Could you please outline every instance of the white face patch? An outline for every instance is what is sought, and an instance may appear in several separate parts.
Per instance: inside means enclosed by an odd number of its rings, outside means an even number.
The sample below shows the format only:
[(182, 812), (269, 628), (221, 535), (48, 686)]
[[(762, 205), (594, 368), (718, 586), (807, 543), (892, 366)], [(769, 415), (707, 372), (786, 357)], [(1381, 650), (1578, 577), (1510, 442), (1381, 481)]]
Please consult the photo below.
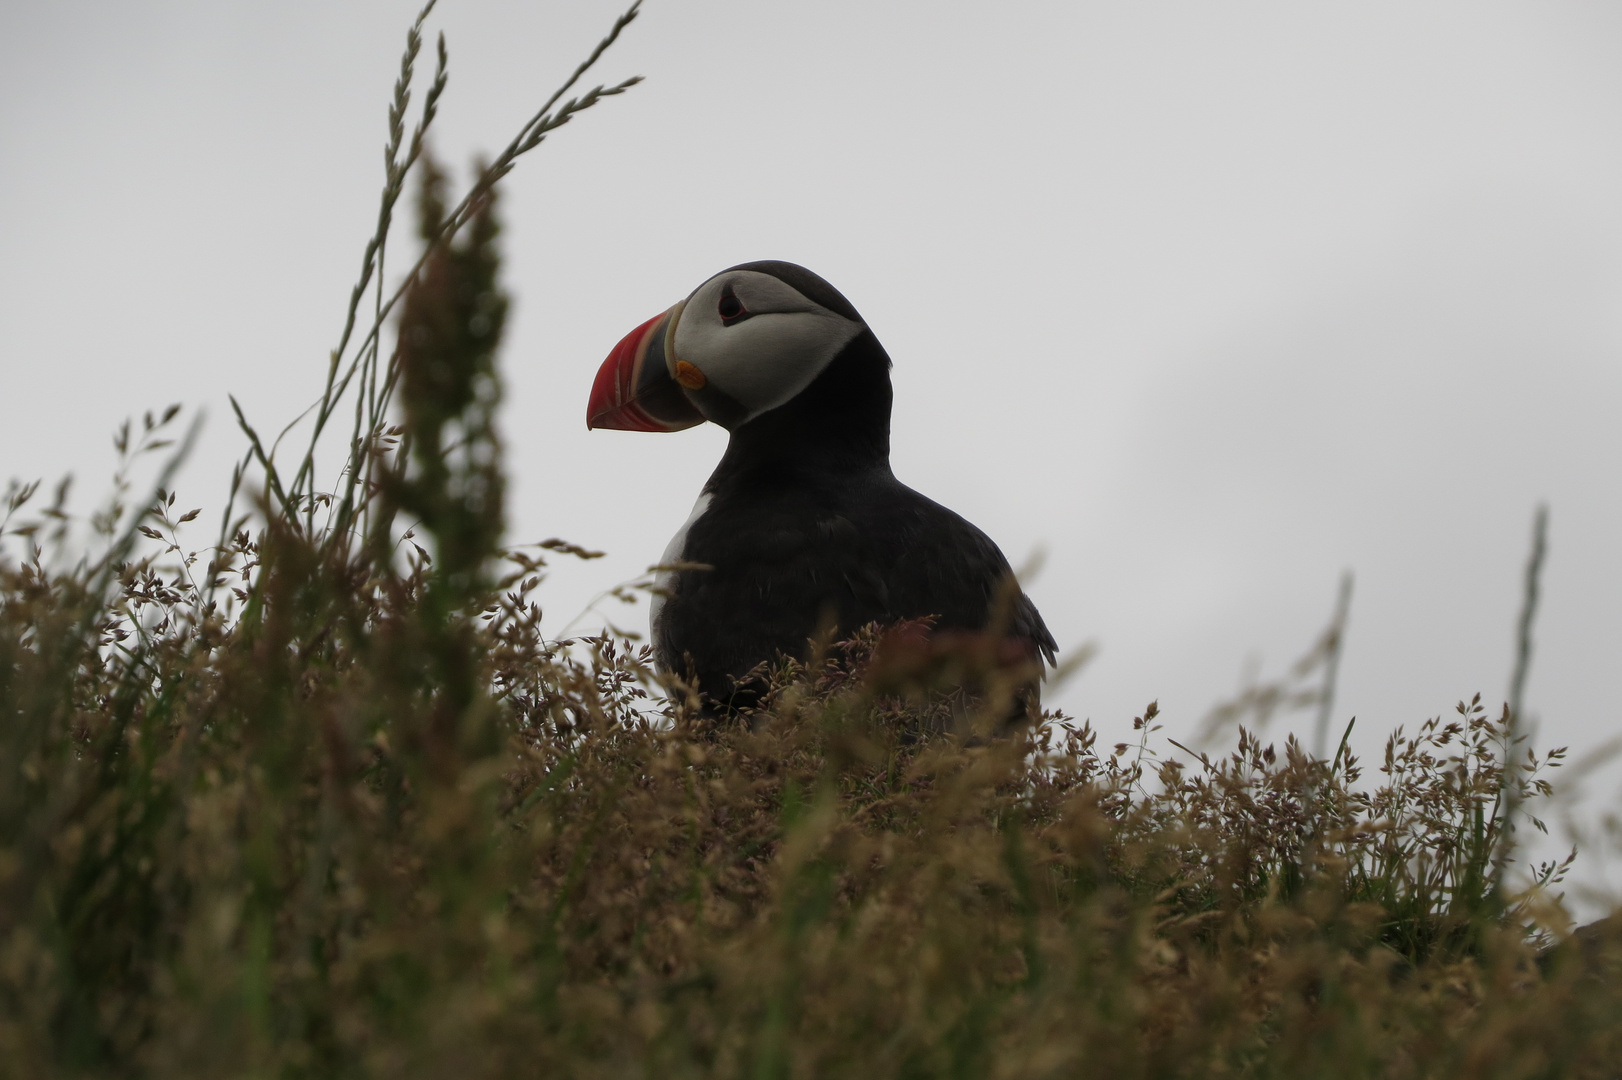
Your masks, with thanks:
[[(677, 361), (683, 361), (702, 372), (705, 387), (711, 386), (742, 406), (744, 414), (724, 426), (733, 427), (782, 405), (804, 390), (864, 327), (858, 323), (818, 305), (775, 276), (757, 271), (735, 270), (722, 273), (701, 285), (686, 301), (675, 330), (674, 349), (667, 357), (674, 378)], [(730, 312), (734, 299), (747, 316), (723, 319), (722, 304), (726, 302)], [(701, 412), (705, 411), (704, 395), (696, 392), (689, 397)]]
[[(672, 538), (660, 559), (659, 565), (667, 565), (682, 561), (689, 532), (693, 525), (706, 511), (712, 500), (712, 495), (706, 492), (700, 495), (687, 519)], [(666, 597), (659, 592), (651, 594), (649, 609), (650, 634), (657, 649), (661, 636), (659, 620)], [(676, 584), (676, 571), (661, 570), (656, 573), (654, 581), (655, 588), (665, 593), (672, 592)]]

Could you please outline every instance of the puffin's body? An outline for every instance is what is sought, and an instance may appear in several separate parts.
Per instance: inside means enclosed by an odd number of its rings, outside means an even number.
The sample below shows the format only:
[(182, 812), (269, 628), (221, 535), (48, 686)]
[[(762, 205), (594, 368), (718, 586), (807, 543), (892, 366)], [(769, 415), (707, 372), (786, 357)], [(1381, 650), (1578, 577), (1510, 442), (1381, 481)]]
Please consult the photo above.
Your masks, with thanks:
[(710, 419), (731, 430), (729, 447), (662, 561), (703, 565), (666, 572), (650, 618), (657, 662), (677, 675), (695, 674), (703, 696), (719, 707), (751, 702), (755, 694), (738, 680), (758, 665), (782, 655), (803, 659), (819, 630), (847, 634), (867, 624), (933, 618), (936, 631), (986, 632), (1002, 595), (1013, 600), (998, 622), (1018, 656), (1035, 667), (1053, 661), (1056, 645), (1028, 597), (1008, 590), (1013, 572), (997, 546), (974, 525), (896, 480), (889, 466), (890, 358), (851, 304), (823, 279), (794, 264), (771, 261), (735, 266), (704, 283), (685, 301), (629, 334), (604, 363), (592, 392), (588, 426), (673, 431)]

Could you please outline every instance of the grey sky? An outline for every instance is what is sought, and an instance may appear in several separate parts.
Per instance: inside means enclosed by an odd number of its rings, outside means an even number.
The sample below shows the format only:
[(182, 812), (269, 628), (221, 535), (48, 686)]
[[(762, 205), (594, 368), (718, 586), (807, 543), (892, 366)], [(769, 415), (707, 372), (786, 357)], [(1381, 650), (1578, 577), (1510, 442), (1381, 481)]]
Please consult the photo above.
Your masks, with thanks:
[[(1363, 749), (1477, 691), (1502, 700), (1533, 506), (1551, 503), (1551, 551), (1529, 700), (1546, 742), (1589, 748), (1622, 731), (1611, 678), (1622, 649), (1622, 424), (1622, 9), (1593, 3), (815, 3), (654, 0), (599, 72), (649, 80), (561, 131), (509, 179), (506, 208), (515, 313), (505, 357), (516, 541), (559, 534), (612, 555), (553, 582), (548, 620), (561, 628), (596, 592), (656, 560), (724, 445), (713, 427), (667, 436), (584, 431), (583, 407), (595, 367), (621, 335), (727, 264), (763, 257), (804, 262), (851, 297), (896, 360), (895, 465), (899, 477), (986, 528), (1017, 564), (1040, 548), (1048, 560), (1029, 588), (1064, 647), (1097, 640), (1101, 657), (1055, 698), (1117, 739), (1149, 699), (1160, 698), (1171, 734), (1186, 734), (1256, 656), (1267, 676), (1305, 650), (1328, 616), (1342, 568), (1358, 575), (1337, 716), (1358, 715)], [(125, 415), (176, 400), (207, 408), (211, 423), (181, 499), (215, 508), (239, 441), (229, 422), (228, 391), (265, 427), (280, 426), (314, 396), (374, 212), (386, 98), (414, 3), (11, 2), (0, 9), (0, 475), (79, 474), (82, 508), (109, 471), (109, 434)], [(451, 163), (499, 146), (612, 21), (617, 4), (443, 0), (453, 71), (436, 146)], [(1589, 819), (1615, 796), (1596, 782)]]

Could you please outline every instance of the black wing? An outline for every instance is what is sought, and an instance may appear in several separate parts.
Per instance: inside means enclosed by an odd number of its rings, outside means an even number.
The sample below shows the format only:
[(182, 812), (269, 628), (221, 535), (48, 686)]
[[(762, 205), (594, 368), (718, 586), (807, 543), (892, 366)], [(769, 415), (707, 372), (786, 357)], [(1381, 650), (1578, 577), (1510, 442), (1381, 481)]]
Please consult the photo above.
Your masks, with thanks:
[[(654, 632), (660, 663), (685, 675), (689, 659), (704, 693), (725, 701), (735, 679), (778, 654), (804, 658), (809, 640), (819, 632), (848, 633), (864, 625), (934, 616), (940, 628), (976, 631), (987, 628), (1000, 593), (1011, 585), (1012, 571), (999, 549), (984, 533), (958, 515), (885, 475), (815, 493), (801, 488), (772, 497), (756, 493), (746, 502), (719, 497), (691, 527), (682, 558), (712, 568), (679, 572)], [(1053, 663), (1056, 645), (1028, 596), (1016, 592), (1008, 623), (1010, 636), (1027, 643), (1032, 655)]]
[(888, 511), (873, 515), (882, 521), (878, 535), (894, 538), (887, 575), (895, 618), (939, 617), (939, 627), (975, 631), (986, 629), (995, 620), (997, 603), (1012, 603), (1005, 615), (1009, 636), (1027, 643), (1033, 657), (1039, 656), (1049, 665), (1055, 664), (1057, 645), (1031, 599), (1016, 587), (1011, 566), (996, 544), (980, 529), (956, 513), (895, 481), (894, 491), (883, 493)]

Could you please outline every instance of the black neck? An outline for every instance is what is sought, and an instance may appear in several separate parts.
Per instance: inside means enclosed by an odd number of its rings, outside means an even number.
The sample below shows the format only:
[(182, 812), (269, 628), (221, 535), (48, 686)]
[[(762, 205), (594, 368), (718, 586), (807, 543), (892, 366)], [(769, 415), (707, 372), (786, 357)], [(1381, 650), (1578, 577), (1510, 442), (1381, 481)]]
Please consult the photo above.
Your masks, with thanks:
[(889, 433), (892, 395), (889, 358), (871, 331), (865, 330), (848, 345), (808, 387), (789, 402), (734, 429), (726, 452), (706, 487), (712, 489), (730, 482), (775, 478), (811, 471), (821, 476), (889, 467)]

